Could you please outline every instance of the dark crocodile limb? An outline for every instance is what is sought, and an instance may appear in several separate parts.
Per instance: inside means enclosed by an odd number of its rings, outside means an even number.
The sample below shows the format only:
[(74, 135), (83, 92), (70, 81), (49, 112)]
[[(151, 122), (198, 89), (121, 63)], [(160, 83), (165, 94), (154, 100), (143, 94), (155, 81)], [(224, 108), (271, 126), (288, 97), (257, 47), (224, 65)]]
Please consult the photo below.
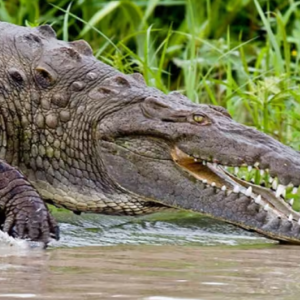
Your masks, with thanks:
[[(286, 190), (291, 194), (297, 191), (300, 181), (300, 154), (263, 133), (235, 122), (224, 108), (191, 103), (187, 98), (176, 92), (166, 95), (156, 89), (146, 86), (139, 74), (125, 75), (95, 59), (88, 44), (81, 40), (69, 43), (57, 40), (51, 27), (26, 28), (0, 22), (0, 157), (10, 164), (19, 167), (44, 200), (77, 212), (91, 212), (111, 214), (139, 215), (173, 207), (202, 213), (261, 233), (274, 239), (296, 243), (300, 243), (299, 215), (284, 200)], [(251, 174), (252, 168), (257, 170), (256, 179), (248, 178), (240, 179), (234, 175), (236, 169), (245, 169)], [(260, 186), (257, 181), (264, 183), (265, 187)]]
[(33, 241), (40, 241), (47, 245), (50, 237), (57, 239), (59, 239), (59, 229), (54, 219), (49, 213), (45, 204), (33, 187), (31, 185), (17, 169), (12, 167), (0, 159), (0, 229), (15, 237), (29, 239)]

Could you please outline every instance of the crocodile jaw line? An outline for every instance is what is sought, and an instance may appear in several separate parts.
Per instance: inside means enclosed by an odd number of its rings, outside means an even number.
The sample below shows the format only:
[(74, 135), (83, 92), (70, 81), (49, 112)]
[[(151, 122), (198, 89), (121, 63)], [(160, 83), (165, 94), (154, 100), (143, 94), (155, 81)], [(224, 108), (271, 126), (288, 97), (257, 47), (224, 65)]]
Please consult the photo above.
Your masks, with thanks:
[[(276, 192), (264, 187), (240, 179), (229, 172), (220, 164), (205, 161), (198, 158), (195, 158), (183, 152), (177, 146), (171, 150), (172, 158), (176, 165), (183, 169), (200, 181), (208, 186), (214, 187), (216, 193), (224, 191), (228, 194), (233, 193), (242, 193), (253, 200), (258, 204), (264, 207), (265, 211), (271, 209), (281, 218), (287, 218), (290, 220), (297, 220), (300, 225), (300, 213), (295, 212), (292, 208), (292, 203), (287, 204), (281, 196), (281, 194), (285, 192), (285, 187), (282, 185), (278, 185)], [(298, 192), (294, 190), (293, 193)]]

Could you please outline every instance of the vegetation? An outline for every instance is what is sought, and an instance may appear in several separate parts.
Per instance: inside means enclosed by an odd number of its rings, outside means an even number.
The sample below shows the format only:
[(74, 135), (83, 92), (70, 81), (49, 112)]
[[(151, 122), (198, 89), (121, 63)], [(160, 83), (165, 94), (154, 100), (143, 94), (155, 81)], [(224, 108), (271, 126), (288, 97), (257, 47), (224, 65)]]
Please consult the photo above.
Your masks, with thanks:
[(46, 23), (53, 25), (60, 38), (66, 40), (85, 39), (93, 46), (95, 56), (125, 73), (138, 72), (143, 74), (148, 85), (154, 86), (167, 93), (171, 90), (180, 90), (193, 101), (221, 105), (227, 108), (233, 117), (238, 121), (257, 128), (262, 131), (299, 150), (300, 140), (300, 70), (299, 66), (300, 54), (300, 3), (293, 0), (162, 0), (107, 1), (93, 0), (52, 0), (48, 2), (36, 0), (0, 0), (0, 20), (22, 25), (33, 26)]

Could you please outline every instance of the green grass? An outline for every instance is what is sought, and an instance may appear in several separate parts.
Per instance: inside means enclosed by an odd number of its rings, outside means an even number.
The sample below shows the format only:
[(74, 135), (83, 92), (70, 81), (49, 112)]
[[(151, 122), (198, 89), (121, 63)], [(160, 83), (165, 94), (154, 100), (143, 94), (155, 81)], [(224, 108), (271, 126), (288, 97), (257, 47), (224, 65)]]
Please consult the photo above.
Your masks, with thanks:
[(94, 49), (94, 54), (100, 59), (126, 73), (137, 71), (143, 74), (148, 85), (157, 87), (166, 93), (172, 90), (180, 90), (194, 102), (221, 105), (227, 108), (235, 120), (256, 128), (299, 150), (300, 140), (300, 90), (299, 86), (300, 32), (300, 2), (289, 0), (264, 1), (260, 0), (157, 0), (115, 1), (81, 0), (71, 2), (67, 0), (54, 0), (47, 2), (35, 0), (0, 0), (0, 20), (22, 25), (33, 26), (46, 23), (52, 24), (58, 33), (58, 37), (65, 40), (86, 39)]

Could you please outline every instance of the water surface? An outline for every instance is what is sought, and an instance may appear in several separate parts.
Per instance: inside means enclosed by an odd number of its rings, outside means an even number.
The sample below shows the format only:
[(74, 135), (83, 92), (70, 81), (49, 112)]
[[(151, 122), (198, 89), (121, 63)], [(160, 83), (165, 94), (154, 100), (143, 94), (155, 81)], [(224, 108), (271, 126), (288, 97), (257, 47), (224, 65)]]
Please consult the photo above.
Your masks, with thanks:
[(62, 237), (60, 242), (54, 244), (46, 251), (35, 248), (29, 248), (25, 242), (8, 241), (0, 236), (0, 298), (9, 299), (139, 299), (147, 300), (224, 299), (295, 299), (299, 300), (300, 290), (300, 247), (294, 246), (279, 245), (256, 234), (247, 232), (230, 225), (193, 215), (168, 213), (140, 219), (91, 215), (75, 216), (71, 214), (60, 214), (56, 217), (61, 221)]

